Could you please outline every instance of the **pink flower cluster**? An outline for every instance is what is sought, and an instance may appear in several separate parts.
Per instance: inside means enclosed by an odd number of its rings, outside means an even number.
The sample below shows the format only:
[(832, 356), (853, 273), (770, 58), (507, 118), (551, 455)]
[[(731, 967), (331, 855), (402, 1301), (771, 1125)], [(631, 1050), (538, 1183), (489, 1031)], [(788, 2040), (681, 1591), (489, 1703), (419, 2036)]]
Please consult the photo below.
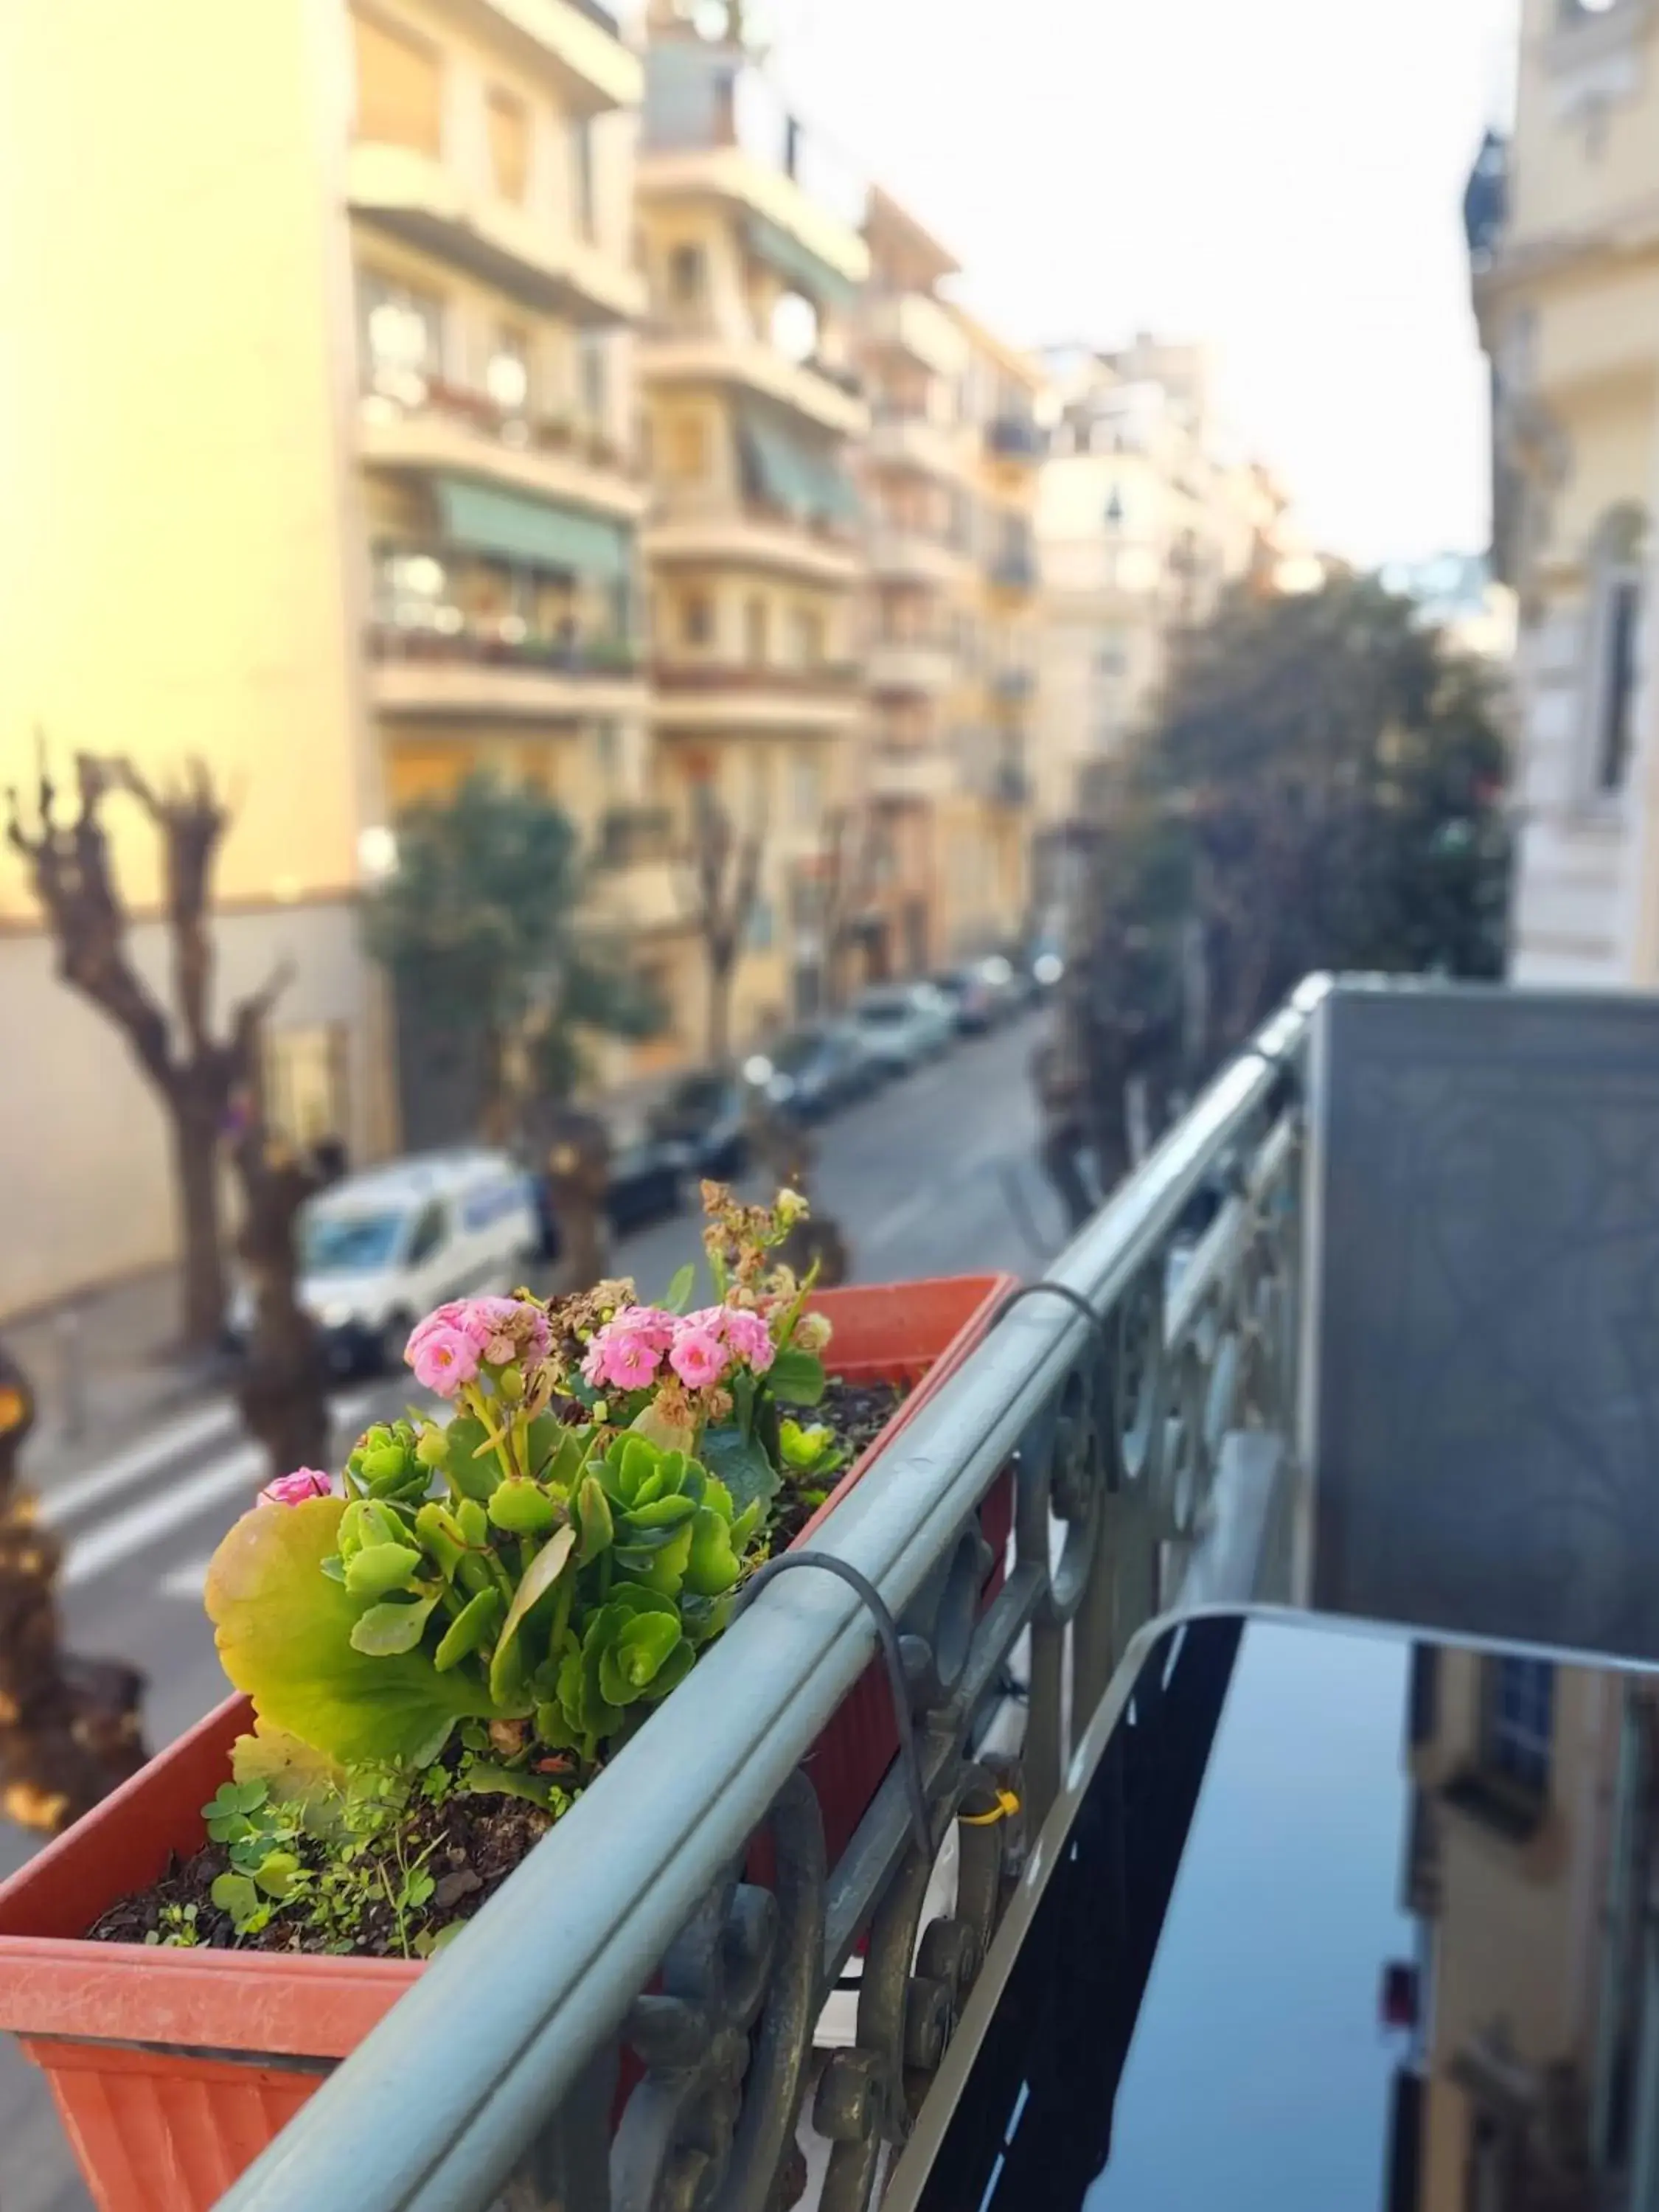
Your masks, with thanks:
[(291, 1506), (299, 1504), (314, 1498), (334, 1495), (334, 1479), (328, 1474), (316, 1469), (301, 1468), (264, 1486), (258, 1493), (262, 1501)]
[(637, 1306), (626, 1308), (594, 1335), (583, 1362), (583, 1375), (594, 1388), (613, 1387), (629, 1391), (649, 1388), (660, 1379), (664, 1358), (674, 1375), (689, 1388), (702, 1389), (719, 1383), (733, 1366), (744, 1365), (763, 1375), (772, 1364), (775, 1351), (764, 1319), (750, 1311), (723, 1305), (679, 1316), (653, 1307)]
[(482, 1364), (502, 1366), (516, 1362), (532, 1366), (545, 1357), (550, 1340), (547, 1319), (539, 1309), (524, 1301), (492, 1296), (448, 1302), (437, 1309), (412, 1331), (404, 1356), (420, 1382), (443, 1397), (452, 1397), (461, 1386), (475, 1379)]

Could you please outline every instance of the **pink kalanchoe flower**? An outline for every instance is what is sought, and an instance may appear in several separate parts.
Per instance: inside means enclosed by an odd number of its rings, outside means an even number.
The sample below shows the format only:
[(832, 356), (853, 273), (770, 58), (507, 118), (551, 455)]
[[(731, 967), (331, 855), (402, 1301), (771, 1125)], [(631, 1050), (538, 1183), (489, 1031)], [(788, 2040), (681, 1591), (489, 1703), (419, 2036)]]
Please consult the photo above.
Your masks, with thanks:
[(412, 1331), (406, 1345), (404, 1356), (406, 1363), (413, 1366), (416, 1352), (428, 1337), (441, 1329), (454, 1329), (462, 1327), (469, 1302), (465, 1300), (453, 1300), (441, 1305), (417, 1324)]
[(726, 1346), (709, 1330), (686, 1322), (678, 1330), (668, 1356), (673, 1370), (688, 1387), (699, 1389), (718, 1382), (726, 1370), (729, 1357)]
[(607, 1329), (644, 1343), (650, 1350), (659, 1354), (669, 1350), (681, 1322), (678, 1316), (661, 1309), (645, 1305), (635, 1305), (623, 1309), (608, 1326)]
[(261, 1501), (290, 1506), (296, 1505), (311, 1498), (333, 1495), (334, 1490), (333, 1479), (328, 1473), (311, 1468), (301, 1468), (264, 1486), (258, 1493)]
[(656, 1380), (661, 1356), (643, 1336), (616, 1328), (613, 1325), (600, 1332), (591, 1343), (583, 1363), (583, 1375), (594, 1387), (613, 1386), (628, 1391), (646, 1388)]
[(477, 1377), (479, 1363), (479, 1347), (471, 1336), (456, 1325), (441, 1325), (430, 1330), (413, 1350), (410, 1361), (418, 1382), (444, 1398), (452, 1397), (459, 1388)]
[(737, 1359), (748, 1365), (756, 1374), (764, 1374), (773, 1364), (776, 1351), (766, 1321), (757, 1313), (739, 1309), (726, 1309), (720, 1335)]

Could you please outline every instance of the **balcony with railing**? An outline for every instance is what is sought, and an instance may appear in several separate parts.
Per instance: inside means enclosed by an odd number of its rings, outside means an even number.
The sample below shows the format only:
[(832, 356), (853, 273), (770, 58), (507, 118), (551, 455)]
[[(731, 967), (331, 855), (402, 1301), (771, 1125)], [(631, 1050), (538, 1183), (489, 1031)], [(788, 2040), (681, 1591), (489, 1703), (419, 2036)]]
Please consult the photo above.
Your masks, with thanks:
[(867, 659), (867, 674), (871, 691), (879, 694), (915, 694), (935, 696), (949, 689), (957, 678), (957, 662), (951, 641), (943, 635), (901, 635), (883, 634), (872, 641)]
[(656, 314), (647, 320), (640, 334), (638, 356), (641, 377), (649, 384), (730, 385), (799, 416), (821, 429), (843, 438), (861, 438), (869, 429), (870, 414), (860, 378), (850, 368), (817, 354), (794, 359), (752, 327), (745, 317), (720, 318), (703, 305)]
[(1045, 432), (1028, 416), (1006, 414), (994, 416), (986, 427), (985, 441), (988, 453), (994, 459), (1034, 465), (1042, 459), (1048, 448)]
[(604, 632), (539, 634), (511, 617), (489, 624), (378, 622), (370, 625), (366, 638), (370, 702), (378, 713), (401, 720), (458, 714), (487, 718), (569, 720), (639, 711), (645, 700), (644, 667), (638, 647), (629, 639)]
[(827, 661), (796, 664), (658, 659), (652, 667), (653, 714), (659, 728), (667, 732), (703, 734), (747, 730), (836, 733), (848, 727), (861, 714), (865, 672), (860, 664)]
[[(405, 1991), (222, 2200), (235, 2212), (479, 2212), (495, 2204), (583, 2212), (819, 2204), (830, 2212), (1077, 2212), (1109, 2175), (1123, 2202), (1630, 2212), (1659, 2184), (1659, 2002), (1651, 1970), (1659, 1643), (1658, 1006), (1644, 1000), (1313, 978), (1221, 1069), (1066, 1249), (1017, 1291), (810, 1540), (748, 1583), (728, 1628), (451, 1946), (394, 1984)], [(247, 2082), (251, 2109), (304, 2068), (303, 2053)], [(1419, 2185), (1447, 2144), (1451, 2197)], [(879, 1755), (845, 1764), (849, 1723)], [(200, 1968), (166, 1954), (181, 1994)]]
[(369, 467), (427, 477), (452, 472), (477, 477), (531, 495), (635, 522), (645, 510), (647, 494), (623, 449), (605, 429), (564, 414), (504, 407), (485, 392), (434, 379), (400, 378), (400, 392), (371, 392), (360, 403), (357, 435), (360, 458)]

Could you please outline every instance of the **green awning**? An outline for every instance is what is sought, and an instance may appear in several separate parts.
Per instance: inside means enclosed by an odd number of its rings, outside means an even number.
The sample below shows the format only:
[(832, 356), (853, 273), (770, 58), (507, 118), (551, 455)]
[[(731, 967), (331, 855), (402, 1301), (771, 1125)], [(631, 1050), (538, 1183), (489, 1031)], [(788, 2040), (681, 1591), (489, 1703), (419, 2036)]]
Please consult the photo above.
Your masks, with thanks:
[(851, 479), (830, 451), (817, 451), (762, 409), (751, 406), (742, 412), (739, 427), (747, 487), (750, 495), (807, 521), (856, 523), (861, 513)]
[(607, 584), (628, 578), (632, 568), (630, 532), (617, 522), (455, 477), (440, 477), (437, 487), (445, 539), (452, 546), (517, 563), (561, 573), (574, 573)]
[(850, 309), (857, 300), (857, 287), (813, 252), (771, 220), (757, 214), (750, 214), (747, 222), (747, 238), (750, 251), (777, 274), (823, 306), (844, 311)]

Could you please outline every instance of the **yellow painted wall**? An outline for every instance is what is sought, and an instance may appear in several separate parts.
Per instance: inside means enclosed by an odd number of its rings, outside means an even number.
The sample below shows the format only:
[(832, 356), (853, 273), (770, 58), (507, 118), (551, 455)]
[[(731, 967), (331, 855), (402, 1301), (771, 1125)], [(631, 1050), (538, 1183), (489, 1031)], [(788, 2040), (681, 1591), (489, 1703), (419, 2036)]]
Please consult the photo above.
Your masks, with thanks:
[[(1601, 16), (1566, 27), (1560, 24), (1559, 0), (1524, 0), (1520, 49), (1516, 140), (1525, 157), (1514, 163), (1510, 235), (1516, 242), (1564, 235), (1599, 222), (1613, 211), (1650, 199), (1653, 187), (1654, 149), (1659, 143), (1659, 73), (1653, 65), (1659, 30), (1648, 9), (1625, 9), (1631, 32)], [(1620, 96), (1595, 103), (1595, 78), (1616, 71)], [(1632, 98), (1624, 89), (1627, 77), (1638, 88)], [(1585, 97), (1601, 108), (1598, 115), (1586, 108)]]
[[(154, 769), (198, 752), (243, 793), (221, 872), (222, 892), (235, 899), (337, 890), (354, 883), (356, 834), (371, 798), (349, 669), (353, 588), (343, 550), (342, 362), (330, 315), (330, 96), (343, 86), (343, 23), (325, 0), (228, 9), (220, 0), (173, 0), (161, 58), (155, 15), (118, 0), (11, 0), (0, 12), (0, 783), (26, 774), (36, 725), (61, 749), (126, 750)], [(122, 872), (141, 900), (156, 894), (149, 839), (122, 830)], [(15, 868), (0, 865), (0, 913), (23, 909)]]

